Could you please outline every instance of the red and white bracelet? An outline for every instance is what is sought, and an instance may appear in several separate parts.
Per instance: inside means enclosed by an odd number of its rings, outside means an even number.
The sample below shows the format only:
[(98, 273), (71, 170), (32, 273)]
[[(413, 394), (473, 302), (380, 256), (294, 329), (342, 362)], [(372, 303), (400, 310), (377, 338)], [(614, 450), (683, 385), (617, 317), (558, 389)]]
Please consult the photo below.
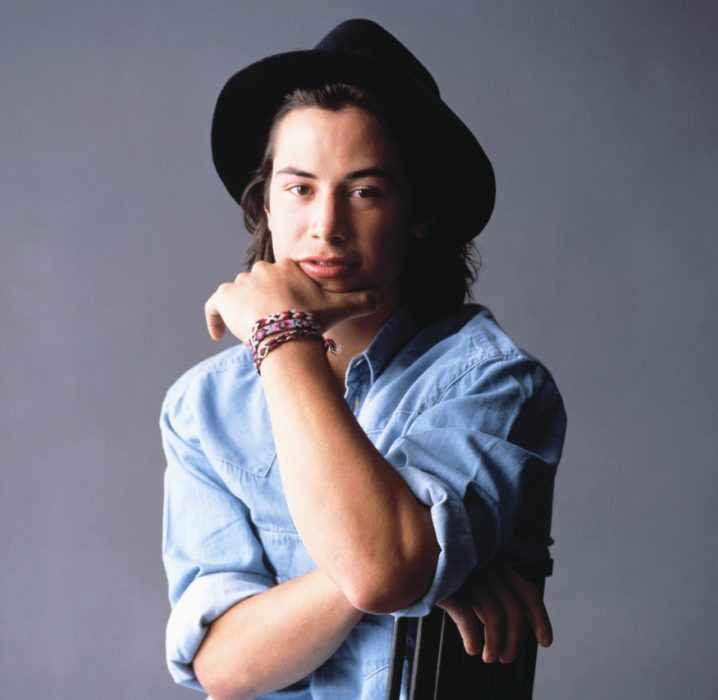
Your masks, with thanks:
[[(322, 342), (326, 351), (336, 355), (336, 343), (332, 340), (322, 336), (319, 326), (311, 312), (291, 310), (269, 315), (258, 320), (252, 327), (249, 340), (247, 344), (252, 351), (256, 370), (261, 375), (260, 367), (262, 362), (270, 352), (286, 342), (303, 338), (314, 338)], [(267, 338), (271, 339), (263, 343)]]

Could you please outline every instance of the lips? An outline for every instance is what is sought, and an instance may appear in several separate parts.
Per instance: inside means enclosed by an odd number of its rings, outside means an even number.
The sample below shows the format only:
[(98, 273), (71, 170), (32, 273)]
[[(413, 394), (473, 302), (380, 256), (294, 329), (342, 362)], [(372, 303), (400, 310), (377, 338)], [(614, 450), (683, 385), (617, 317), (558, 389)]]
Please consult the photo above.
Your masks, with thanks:
[(319, 257), (315, 258), (307, 258), (297, 261), (304, 272), (310, 277), (323, 279), (332, 278), (340, 278), (345, 277), (350, 274), (357, 263), (347, 258), (332, 257), (330, 258)]

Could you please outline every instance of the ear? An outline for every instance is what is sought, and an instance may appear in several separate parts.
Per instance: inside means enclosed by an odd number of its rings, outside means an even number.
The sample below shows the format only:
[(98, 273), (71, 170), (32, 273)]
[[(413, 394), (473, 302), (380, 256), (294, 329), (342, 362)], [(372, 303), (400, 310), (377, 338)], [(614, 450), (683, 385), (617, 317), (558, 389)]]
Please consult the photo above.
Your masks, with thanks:
[(433, 236), (439, 220), (439, 213), (436, 211), (428, 211), (414, 217), (414, 219), (411, 231), (413, 237), (419, 240), (426, 240)]
[(413, 227), (411, 232), (413, 237), (420, 240), (424, 240), (428, 238), (430, 234), (430, 230), (429, 221), (425, 220), (422, 220), (415, 223)]

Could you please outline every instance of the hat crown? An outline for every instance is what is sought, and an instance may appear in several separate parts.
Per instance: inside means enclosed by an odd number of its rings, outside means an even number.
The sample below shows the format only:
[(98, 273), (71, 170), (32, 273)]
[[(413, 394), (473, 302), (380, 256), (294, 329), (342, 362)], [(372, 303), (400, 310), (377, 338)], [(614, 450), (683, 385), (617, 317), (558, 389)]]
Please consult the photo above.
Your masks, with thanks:
[(429, 72), (417, 58), (399, 41), (382, 27), (374, 22), (366, 19), (351, 19), (343, 22), (336, 27), (315, 46), (316, 51), (342, 52), (384, 63), (410, 76), (421, 83), (438, 97), (440, 94), (438, 86)]

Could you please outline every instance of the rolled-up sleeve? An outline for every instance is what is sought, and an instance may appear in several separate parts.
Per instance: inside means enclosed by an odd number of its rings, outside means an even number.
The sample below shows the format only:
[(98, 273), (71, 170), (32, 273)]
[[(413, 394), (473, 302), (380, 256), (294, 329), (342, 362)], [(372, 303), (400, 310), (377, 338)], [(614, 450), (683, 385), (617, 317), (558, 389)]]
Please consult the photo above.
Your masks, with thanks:
[(551, 497), (555, 472), (561, 454), (566, 420), (562, 401), (553, 381), (543, 367), (526, 356), (499, 357), (465, 371), (445, 388), (411, 420), (386, 455), (419, 500), (429, 507), (440, 551), (435, 576), (427, 593), (409, 608), (397, 611), (396, 615), (421, 616), (429, 613), (433, 605), (455, 592), (477, 565), (487, 562), (508, 545), (518, 530), (529, 530), (529, 555), (545, 556), (550, 542)]
[(177, 683), (202, 690), (192, 669), (192, 661), (211, 623), (239, 601), (261, 592), (277, 583), (266, 564), (262, 547), (256, 536), (246, 506), (226, 488), (193, 438), (187, 436), (182, 416), (174, 415), (165, 401), (160, 424), (166, 458), (164, 514), (163, 519), (163, 559), (169, 583), (169, 596), (172, 609), (166, 631), (166, 658), (171, 675)]

